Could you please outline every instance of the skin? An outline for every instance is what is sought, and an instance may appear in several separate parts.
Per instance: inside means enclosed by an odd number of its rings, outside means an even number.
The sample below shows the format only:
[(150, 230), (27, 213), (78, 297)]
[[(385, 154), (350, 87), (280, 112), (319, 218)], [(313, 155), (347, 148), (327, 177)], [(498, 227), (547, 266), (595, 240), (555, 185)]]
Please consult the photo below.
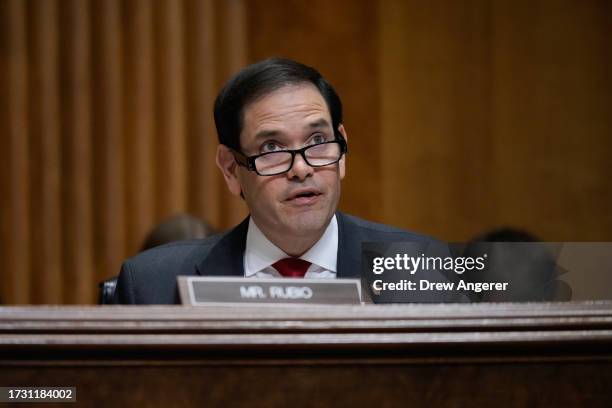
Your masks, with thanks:
[[(286, 173), (274, 176), (260, 176), (237, 164), (231, 151), (225, 145), (218, 145), (216, 160), (231, 193), (239, 196), (242, 191), (254, 222), (271, 242), (291, 256), (300, 256), (313, 246), (323, 234), (336, 210), (340, 196), (340, 183), (345, 174), (345, 155), (338, 163), (323, 167), (313, 168), (306, 163), (300, 155), (296, 155), (292, 168)], [(243, 115), (243, 127), (240, 139), (242, 151), (249, 156), (275, 150), (296, 149), (323, 140), (333, 140), (332, 120), (327, 104), (318, 90), (311, 84), (285, 86), (260, 98), (246, 106)], [(347, 139), (345, 128), (341, 124), (337, 130)], [(297, 196), (304, 192), (316, 193), (311, 197)]]

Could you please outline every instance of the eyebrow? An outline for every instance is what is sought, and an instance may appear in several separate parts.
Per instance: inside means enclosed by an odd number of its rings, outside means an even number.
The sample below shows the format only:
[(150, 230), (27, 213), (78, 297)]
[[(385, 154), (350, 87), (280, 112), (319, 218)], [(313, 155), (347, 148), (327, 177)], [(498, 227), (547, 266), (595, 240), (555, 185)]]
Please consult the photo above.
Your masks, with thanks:
[(313, 122), (311, 122), (308, 126), (309, 128), (314, 129), (329, 127), (331, 127), (327, 120), (323, 118), (321, 118)]
[(278, 136), (276, 135), (280, 134), (280, 132), (276, 130), (263, 130), (256, 133), (255, 138), (256, 141), (262, 139), (270, 137)]
[[(328, 121), (324, 118), (320, 118), (304, 126), (308, 129), (319, 129), (324, 128), (331, 127)], [(281, 132), (277, 130), (262, 130), (257, 132), (255, 136), (255, 141), (262, 139), (279, 135)]]

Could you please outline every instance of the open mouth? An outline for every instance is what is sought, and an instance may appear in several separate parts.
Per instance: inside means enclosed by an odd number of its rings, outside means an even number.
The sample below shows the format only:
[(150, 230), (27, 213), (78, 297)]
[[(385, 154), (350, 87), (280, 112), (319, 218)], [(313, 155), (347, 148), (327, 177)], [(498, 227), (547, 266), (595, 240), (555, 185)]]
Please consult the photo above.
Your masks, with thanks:
[(311, 201), (320, 195), (321, 195), (319, 192), (311, 190), (307, 190), (305, 191), (297, 192), (297, 193), (290, 196), (287, 200), (287, 201), (296, 202), (306, 202)]
[(318, 195), (312, 192), (308, 192), (306, 193), (302, 193), (295, 196), (292, 198), (308, 197), (312, 197), (316, 195)]

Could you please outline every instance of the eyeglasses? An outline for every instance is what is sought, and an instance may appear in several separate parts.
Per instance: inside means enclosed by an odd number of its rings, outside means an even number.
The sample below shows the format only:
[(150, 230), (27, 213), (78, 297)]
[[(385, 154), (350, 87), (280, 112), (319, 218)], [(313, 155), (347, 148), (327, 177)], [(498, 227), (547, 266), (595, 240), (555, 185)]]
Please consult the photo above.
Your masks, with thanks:
[(344, 139), (340, 138), (335, 140), (306, 146), (300, 149), (275, 151), (252, 156), (247, 156), (241, 152), (232, 149), (236, 162), (240, 165), (245, 167), (250, 171), (254, 171), (261, 176), (270, 176), (277, 175), (288, 172), (292, 168), (296, 154), (300, 154), (306, 163), (312, 167), (321, 167), (330, 165), (338, 162), (347, 151), (347, 146)]

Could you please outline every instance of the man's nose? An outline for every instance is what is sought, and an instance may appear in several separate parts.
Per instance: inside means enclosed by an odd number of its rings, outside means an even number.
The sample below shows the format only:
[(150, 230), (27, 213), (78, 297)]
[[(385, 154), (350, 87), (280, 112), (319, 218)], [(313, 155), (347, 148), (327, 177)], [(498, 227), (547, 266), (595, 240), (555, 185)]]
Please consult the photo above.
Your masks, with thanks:
[(314, 170), (304, 159), (301, 154), (296, 154), (291, 169), (287, 173), (288, 178), (291, 179), (297, 178), (296, 179), (302, 180), (309, 176), (311, 176)]

